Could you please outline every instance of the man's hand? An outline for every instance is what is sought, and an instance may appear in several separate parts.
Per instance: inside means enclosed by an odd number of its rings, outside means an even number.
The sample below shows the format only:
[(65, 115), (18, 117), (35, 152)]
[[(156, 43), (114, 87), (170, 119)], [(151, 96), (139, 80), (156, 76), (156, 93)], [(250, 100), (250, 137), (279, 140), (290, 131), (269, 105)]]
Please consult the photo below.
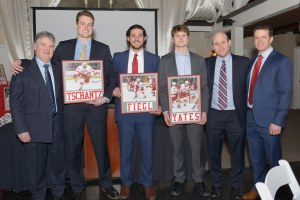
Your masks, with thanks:
[(120, 88), (118, 87), (116, 87), (113, 91), (113, 96), (120, 98), (121, 94)]
[(201, 117), (201, 121), (195, 124), (204, 125), (206, 123), (207, 119), (207, 114), (204, 112), (202, 112)]
[(169, 118), (169, 113), (167, 112), (163, 114), (164, 116), (165, 124), (166, 122), (167, 126), (172, 126), (174, 125), (171, 125), (170, 116)]
[(149, 114), (151, 114), (160, 115), (161, 113), (161, 106), (159, 106), (158, 110), (149, 112)]
[(11, 64), (12, 72), (14, 75), (19, 74), (20, 71), (21, 73), (23, 69), (24, 68), (20, 66), (22, 62), (19, 60), (17, 61), (16, 61)]
[(24, 143), (29, 143), (31, 139), (29, 133), (30, 132), (23, 132), (25, 133), (18, 134), (18, 138)]
[(102, 97), (94, 99), (93, 99), (90, 101), (85, 103), (90, 104), (92, 104), (96, 106), (99, 106), (104, 104), (108, 102), (108, 100), (106, 98)]
[(271, 135), (279, 135), (281, 132), (282, 127), (276, 125), (272, 123), (271, 122), (269, 129), (270, 136)]

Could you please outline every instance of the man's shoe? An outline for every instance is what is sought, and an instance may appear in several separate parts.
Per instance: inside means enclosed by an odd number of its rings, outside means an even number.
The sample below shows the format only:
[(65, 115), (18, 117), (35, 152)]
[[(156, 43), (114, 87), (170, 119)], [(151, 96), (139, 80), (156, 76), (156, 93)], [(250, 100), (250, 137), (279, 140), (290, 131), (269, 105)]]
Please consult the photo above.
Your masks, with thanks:
[(251, 191), (247, 193), (242, 196), (243, 199), (248, 200), (256, 199), (259, 195), (259, 193), (255, 191), (251, 190), (249, 190)]
[(242, 199), (242, 194), (241, 196), (240, 188), (239, 187), (235, 188), (237, 187), (231, 187), (231, 189), (232, 193), (231, 193), (233, 198), (236, 199)]
[(102, 187), (101, 188), (102, 191), (107, 193), (107, 194), (110, 199), (119, 199), (120, 197), (118, 191), (112, 186), (106, 189)]
[(78, 193), (74, 193), (71, 199), (72, 200), (82, 200), (82, 192)]
[(130, 186), (128, 185), (122, 185), (120, 192), (120, 198), (123, 199), (127, 199), (129, 197), (130, 193)]
[(150, 200), (154, 200), (156, 196), (155, 191), (152, 186), (146, 186), (145, 189), (145, 194), (146, 198)]
[(209, 191), (206, 186), (204, 182), (198, 182), (200, 183), (195, 183), (195, 186), (199, 192), (202, 196), (209, 196)]
[(222, 187), (217, 187), (213, 186), (210, 192), (210, 196), (213, 197), (219, 197), (220, 196), (221, 188)]
[(181, 193), (181, 189), (183, 184), (178, 182), (175, 182), (172, 188), (171, 193), (172, 195), (177, 196)]
[(54, 200), (65, 200), (64, 196), (55, 196)]

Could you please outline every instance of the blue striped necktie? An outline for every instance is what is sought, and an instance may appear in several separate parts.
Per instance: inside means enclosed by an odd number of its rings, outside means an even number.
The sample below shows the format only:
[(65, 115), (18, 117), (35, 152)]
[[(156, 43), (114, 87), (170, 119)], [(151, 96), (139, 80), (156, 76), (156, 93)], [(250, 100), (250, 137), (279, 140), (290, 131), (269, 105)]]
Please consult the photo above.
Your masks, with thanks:
[(219, 83), (218, 100), (218, 108), (219, 106), (220, 110), (224, 110), (226, 109), (228, 104), (227, 99), (227, 78), (226, 67), (225, 60), (223, 60), (220, 72)]
[(53, 89), (51, 77), (48, 69), (49, 65), (48, 64), (44, 64), (45, 71), (46, 87), (48, 91), (50, 98), (52, 106), (52, 117), (56, 112), (56, 110), (55, 101)]

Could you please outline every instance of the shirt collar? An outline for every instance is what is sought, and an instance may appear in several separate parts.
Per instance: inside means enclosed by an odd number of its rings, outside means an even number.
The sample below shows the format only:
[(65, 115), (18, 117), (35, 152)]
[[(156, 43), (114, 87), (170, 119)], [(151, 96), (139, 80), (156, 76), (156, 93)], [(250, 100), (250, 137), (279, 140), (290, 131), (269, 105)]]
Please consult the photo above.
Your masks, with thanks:
[(217, 56), (217, 60), (218, 62), (222, 62), (224, 59), (226, 64), (227, 63), (228, 63), (232, 57), (232, 55), (229, 51), (229, 53), (223, 60), (221, 57)]
[(262, 58), (267, 58), (273, 50), (273, 47), (272, 47), (263, 53), (262, 54), (258, 53), (258, 56), (261, 55), (264, 57)]
[[(79, 39), (78, 37), (77, 40), (77, 45), (78, 45), (82, 46), (83, 44)], [(89, 40), (89, 41), (85, 43), (86, 46), (90, 46), (92, 39)]]
[[(46, 64), (44, 63), (36, 56), (35, 57), (36, 61), (39, 66), (43, 66)], [(51, 66), (51, 62), (47, 62), (49, 63), (45, 63), (48, 64), (50, 66)]]
[(130, 48), (129, 50), (131, 56), (135, 56), (133, 55), (136, 54), (139, 56), (143, 55), (144, 51), (144, 49), (143, 49), (137, 53), (133, 52)]
[(179, 53), (175, 50), (175, 56), (188, 56), (189, 58), (190, 54), (189, 49), (185, 55), (183, 55)]

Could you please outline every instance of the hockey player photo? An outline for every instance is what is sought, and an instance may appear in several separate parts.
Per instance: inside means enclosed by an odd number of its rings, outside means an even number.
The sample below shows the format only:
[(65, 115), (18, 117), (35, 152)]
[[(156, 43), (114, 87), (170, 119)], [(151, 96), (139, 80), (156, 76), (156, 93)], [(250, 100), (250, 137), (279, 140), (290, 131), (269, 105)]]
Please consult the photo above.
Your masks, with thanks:
[(63, 65), (63, 73), (64, 91), (65, 103), (73, 103), (86, 102), (91, 100), (95, 98), (102, 97), (104, 87), (102, 79), (103, 69), (103, 64), (102, 60), (90, 60), (86, 61), (62, 61)]
[(122, 84), (121, 91), (122, 111), (123, 113), (146, 112), (155, 111), (158, 107), (158, 97), (157, 84), (158, 77), (157, 73), (144, 73), (142, 74), (134, 74), (130, 75), (126, 74), (120, 74), (120, 84)]
[(9, 87), (4, 87), (4, 94), (3, 92), (4, 96), (4, 105), (5, 111), (9, 111), (10, 109), (9, 94)]
[(0, 85), (7, 85), (7, 81), (4, 69), (4, 67), (1, 63), (0, 66)]
[(167, 77), (168, 85), (169, 108), (170, 112), (170, 118), (173, 124), (182, 124), (195, 123), (201, 120), (201, 102), (201, 98), (200, 83), (200, 75), (191, 75), (189, 76), (171, 76)]

